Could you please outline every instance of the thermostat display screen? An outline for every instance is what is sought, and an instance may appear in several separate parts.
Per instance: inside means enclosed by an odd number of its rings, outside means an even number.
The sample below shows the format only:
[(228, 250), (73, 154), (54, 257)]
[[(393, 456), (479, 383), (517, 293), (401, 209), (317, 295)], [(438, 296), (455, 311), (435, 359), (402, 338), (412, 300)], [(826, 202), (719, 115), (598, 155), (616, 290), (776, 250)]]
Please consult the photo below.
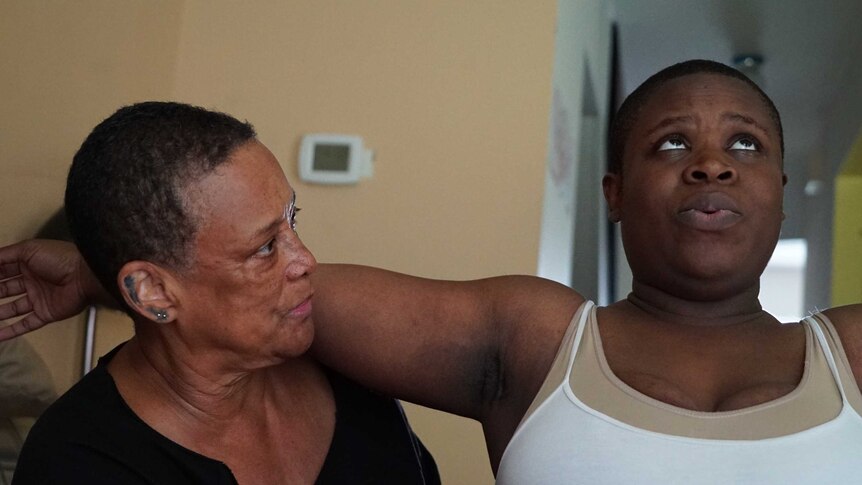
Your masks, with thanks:
[(300, 179), (307, 183), (330, 184), (356, 184), (361, 177), (370, 177), (372, 168), (371, 163), (371, 152), (363, 147), (363, 142), (361, 136), (327, 133), (310, 133), (303, 136), (300, 146), (299, 155), (299, 171)]
[(326, 144), (322, 143), (314, 145), (313, 169), (317, 170), (339, 172), (347, 172), (350, 156), (350, 146), (343, 144)]

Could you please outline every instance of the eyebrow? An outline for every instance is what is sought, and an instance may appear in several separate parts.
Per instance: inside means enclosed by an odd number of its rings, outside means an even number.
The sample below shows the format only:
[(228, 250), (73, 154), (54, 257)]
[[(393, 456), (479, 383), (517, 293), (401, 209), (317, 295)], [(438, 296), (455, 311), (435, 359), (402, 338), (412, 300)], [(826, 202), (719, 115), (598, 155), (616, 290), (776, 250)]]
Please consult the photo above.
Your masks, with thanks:
[(745, 124), (751, 125), (766, 134), (770, 133), (769, 132), (766, 127), (763, 126), (751, 117), (734, 112), (727, 112), (722, 114), (721, 119), (725, 121), (741, 122)]
[(294, 191), (291, 197), (291, 201), (285, 207), (282, 215), (265, 226), (257, 230), (250, 240), (254, 241), (264, 235), (270, 233), (279, 227), (287, 218), (289, 208), (295, 206), (296, 196), (296, 192)]
[(684, 116), (679, 116), (666, 118), (662, 120), (649, 130), (646, 135), (650, 136), (654, 133), (668, 126), (679, 124), (690, 124), (694, 122), (693, 117), (686, 115), (682, 115)]
[[(721, 115), (721, 121), (739, 122), (753, 126), (765, 134), (770, 133), (766, 128), (751, 117), (735, 112), (726, 112)], [(671, 117), (662, 120), (647, 132), (647, 136), (650, 136), (654, 133), (668, 126), (679, 124), (690, 124), (694, 122), (693, 117), (686, 115), (681, 116)]]

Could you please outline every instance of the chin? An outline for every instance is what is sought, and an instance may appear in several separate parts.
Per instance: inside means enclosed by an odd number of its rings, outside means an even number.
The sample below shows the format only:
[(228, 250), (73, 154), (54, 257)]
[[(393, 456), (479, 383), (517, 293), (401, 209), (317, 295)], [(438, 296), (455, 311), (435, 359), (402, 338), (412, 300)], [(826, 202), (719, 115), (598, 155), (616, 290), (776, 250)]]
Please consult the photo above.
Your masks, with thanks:
[(299, 357), (308, 352), (314, 340), (315, 332), (313, 323), (310, 318), (297, 323), (293, 323), (289, 324), (291, 327), (282, 338), (281, 353), (286, 357)]

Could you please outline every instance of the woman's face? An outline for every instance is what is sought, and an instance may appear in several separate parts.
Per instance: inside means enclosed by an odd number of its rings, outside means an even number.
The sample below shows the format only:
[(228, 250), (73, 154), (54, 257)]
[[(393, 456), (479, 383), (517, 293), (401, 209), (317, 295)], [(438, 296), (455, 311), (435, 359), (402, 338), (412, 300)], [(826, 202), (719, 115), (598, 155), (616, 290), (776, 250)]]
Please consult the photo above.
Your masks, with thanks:
[(612, 215), (620, 220), (624, 245), (635, 280), (683, 298), (698, 300), (726, 298), (756, 285), (777, 241), (783, 216), (782, 205), (784, 179), (778, 131), (763, 101), (751, 87), (739, 80), (717, 74), (693, 74), (668, 81), (654, 92), (642, 108), (626, 142), (623, 159), (622, 175), (609, 175), (605, 181), (605, 192)]
[(316, 265), (315, 259), (295, 233), (295, 193), (288, 183), (276, 159), (265, 146), (254, 140), (236, 149), (227, 161), (211, 174), (191, 185), (186, 193), (186, 206), (198, 228), (193, 248), (191, 269), (179, 275), (181, 293), (178, 317), (179, 329), (187, 347), (220, 350), (214, 354), (233, 358), (238, 367), (243, 368), (271, 365), (305, 353), (315, 335), (311, 316), (311, 297), (313, 293), (309, 278)]

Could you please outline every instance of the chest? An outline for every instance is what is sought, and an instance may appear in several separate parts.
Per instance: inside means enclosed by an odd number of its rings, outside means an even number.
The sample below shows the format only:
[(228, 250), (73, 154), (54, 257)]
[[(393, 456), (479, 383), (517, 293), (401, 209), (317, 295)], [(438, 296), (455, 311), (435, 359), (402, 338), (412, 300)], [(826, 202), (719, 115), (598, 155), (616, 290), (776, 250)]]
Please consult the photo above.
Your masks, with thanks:
[(807, 341), (805, 329), (800, 325), (795, 328), (757, 329), (742, 328), (728, 329), (687, 329), (665, 328), (648, 325), (617, 325), (612, 322), (600, 328), (601, 348), (609, 370), (626, 385), (653, 399), (682, 408), (699, 411), (729, 411), (753, 406), (774, 400), (793, 391), (799, 384), (805, 368)]
[(242, 428), (218, 438), (209, 440), (207, 444), (198, 443), (198, 447), (206, 455), (225, 464), (230, 470), (240, 485), (264, 483), (271, 484), (314, 484), (326, 459), (333, 437), (335, 425), (335, 412), (334, 405), (329, 410), (327, 403), (321, 403), (321, 412), (308, 419), (297, 420), (291, 419), (283, 421), (276, 419), (265, 425), (259, 426), (255, 424)]

